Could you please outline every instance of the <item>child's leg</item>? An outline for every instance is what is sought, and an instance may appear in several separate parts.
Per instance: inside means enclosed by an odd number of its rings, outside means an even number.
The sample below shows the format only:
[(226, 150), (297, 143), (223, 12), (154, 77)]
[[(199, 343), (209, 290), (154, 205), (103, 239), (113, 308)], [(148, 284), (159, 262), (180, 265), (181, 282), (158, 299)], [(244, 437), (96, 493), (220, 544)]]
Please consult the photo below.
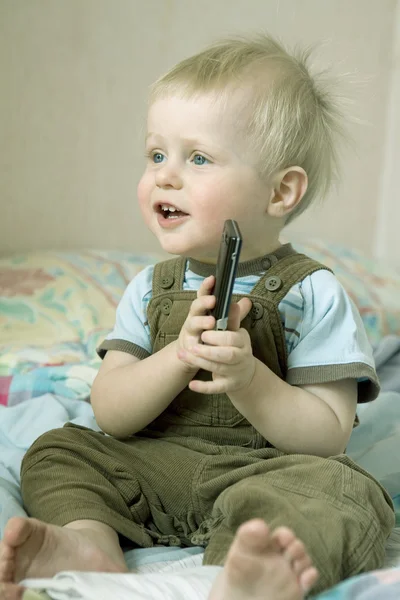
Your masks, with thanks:
[(52, 525), (63, 526), (76, 522), (87, 521), (102, 523), (132, 539), (139, 545), (152, 546), (150, 537), (143, 534), (139, 519), (135, 522), (135, 509), (139, 503), (143, 505), (142, 517), (147, 519), (146, 500), (142, 495), (139, 482), (134, 468), (135, 458), (128, 445), (118, 440), (84, 428), (69, 426), (50, 431), (41, 436), (26, 453), (21, 466), (21, 489), (24, 505), (29, 515)]
[[(304, 544), (320, 576), (315, 592), (324, 590), (345, 578), (363, 571), (381, 567), (383, 561), (385, 541), (390, 533), (394, 520), (393, 510), (379, 486), (370, 478), (345, 464), (341, 461), (291, 455), (266, 460), (257, 466), (259, 474), (245, 478), (226, 488), (216, 500), (213, 511), (214, 525), (211, 520), (200, 530), (200, 536), (209, 541), (205, 553), (204, 564), (216, 565), (223, 564), (238, 527), (245, 521), (256, 517), (261, 518), (273, 529), (283, 525), (289, 527)], [(231, 470), (229, 474), (231, 482), (234, 474)], [(197, 535), (193, 539), (202, 542)]]
[(201, 453), (161, 440), (136, 437), (124, 442), (81, 427), (69, 426), (43, 434), (34, 444), (24, 458), (21, 471), (21, 490), (27, 512), (36, 519), (13, 519), (9, 522), (0, 551), (0, 581), (18, 581), (23, 577), (51, 576), (58, 571), (69, 569), (89, 570), (126, 570), (119, 545), (117, 532), (141, 547), (151, 547), (155, 543), (180, 545), (180, 540), (189, 540), (199, 521), (194, 513), (186, 518), (192, 495), (192, 480), (203, 457)]
[(118, 572), (126, 572), (127, 569), (119, 543), (117, 534), (107, 525), (90, 520), (73, 522), (63, 527), (48, 524), (34, 519), (17, 517), (10, 519), (6, 526), (3, 539), (0, 543), (0, 582), (18, 582), (25, 578), (31, 577), (52, 576), (62, 570), (76, 570)]
[(179, 545), (178, 535), (173, 526), (175, 519), (186, 512), (191, 503), (191, 478), (203, 456), (162, 440), (138, 437), (122, 441), (84, 428), (68, 426), (46, 433), (35, 442), (24, 458), (21, 471), (21, 489), (25, 507), (29, 515), (52, 524), (62, 526), (75, 521), (90, 520), (104, 523), (140, 547), (150, 547), (157, 543)]

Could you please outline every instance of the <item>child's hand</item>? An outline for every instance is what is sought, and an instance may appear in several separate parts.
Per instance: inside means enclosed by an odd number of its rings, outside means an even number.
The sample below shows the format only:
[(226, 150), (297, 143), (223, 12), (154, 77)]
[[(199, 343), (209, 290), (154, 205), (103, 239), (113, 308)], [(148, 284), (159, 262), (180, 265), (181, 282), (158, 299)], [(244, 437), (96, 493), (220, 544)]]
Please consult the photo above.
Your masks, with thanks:
[(201, 343), (201, 336), (203, 332), (214, 328), (215, 324), (215, 318), (207, 314), (209, 310), (213, 309), (215, 305), (215, 296), (211, 295), (215, 282), (215, 276), (208, 276), (202, 283), (197, 293), (197, 298), (193, 301), (187, 318), (181, 330), (178, 340), (178, 356), (188, 369), (188, 371), (197, 372), (199, 368), (185, 360), (185, 353), (190, 352), (193, 347)]
[(250, 385), (255, 371), (256, 360), (253, 355), (250, 337), (248, 333), (244, 328), (240, 328), (240, 323), (250, 311), (252, 304), (248, 298), (242, 298), (239, 302), (231, 306), (228, 323), (228, 329), (224, 331), (204, 331), (201, 336), (201, 340), (205, 344), (197, 343), (191, 348), (183, 348), (178, 352), (178, 356), (195, 370), (202, 369), (212, 372), (213, 380), (209, 381), (192, 380), (189, 385), (190, 389), (199, 393), (230, 393), (238, 391)]

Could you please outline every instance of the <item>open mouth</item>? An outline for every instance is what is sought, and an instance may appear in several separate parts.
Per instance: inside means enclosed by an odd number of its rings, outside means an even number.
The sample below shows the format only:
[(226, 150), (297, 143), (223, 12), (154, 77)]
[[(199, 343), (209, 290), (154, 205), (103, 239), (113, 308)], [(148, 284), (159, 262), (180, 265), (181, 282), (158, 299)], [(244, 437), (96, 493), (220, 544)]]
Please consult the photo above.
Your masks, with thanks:
[(157, 212), (165, 219), (171, 220), (181, 218), (188, 215), (188, 214), (182, 211), (172, 205), (166, 204), (159, 204), (157, 207)]

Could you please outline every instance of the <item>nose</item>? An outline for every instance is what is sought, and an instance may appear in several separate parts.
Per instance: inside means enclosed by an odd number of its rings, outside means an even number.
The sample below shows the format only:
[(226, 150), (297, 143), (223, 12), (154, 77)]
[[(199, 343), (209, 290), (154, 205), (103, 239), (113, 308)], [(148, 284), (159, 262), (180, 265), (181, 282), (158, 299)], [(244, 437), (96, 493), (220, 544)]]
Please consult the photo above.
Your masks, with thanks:
[(164, 189), (168, 188), (181, 189), (182, 185), (182, 177), (179, 170), (178, 166), (173, 164), (172, 161), (167, 161), (159, 167), (156, 172), (155, 179), (156, 186)]

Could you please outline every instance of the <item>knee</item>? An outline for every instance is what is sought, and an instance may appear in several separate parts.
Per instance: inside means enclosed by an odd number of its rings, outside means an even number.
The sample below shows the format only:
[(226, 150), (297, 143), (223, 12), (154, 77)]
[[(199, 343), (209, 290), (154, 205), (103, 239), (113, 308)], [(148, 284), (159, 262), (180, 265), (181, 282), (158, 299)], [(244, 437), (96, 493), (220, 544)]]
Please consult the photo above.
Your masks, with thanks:
[(31, 497), (44, 494), (52, 486), (65, 484), (65, 480), (71, 468), (73, 469), (75, 464), (82, 461), (84, 452), (90, 445), (89, 435), (95, 432), (85, 428), (67, 425), (61, 428), (50, 430), (39, 437), (30, 447), (23, 458), (21, 466), (21, 493), (25, 505), (29, 505)]
[(65, 426), (65, 427), (54, 429), (44, 433), (38, 438), (34, 442), (27, 451), (23, 458), (21, 466), (21, 479), (26, 476), (27, 471), (47, 458), (50, 457), (56, 462), (58, 456), (62, 456), (71, 452), (79, 452), (79, 447), (82, 446), (82, 440), (84, 431), (91, 431), (83, 428)]

